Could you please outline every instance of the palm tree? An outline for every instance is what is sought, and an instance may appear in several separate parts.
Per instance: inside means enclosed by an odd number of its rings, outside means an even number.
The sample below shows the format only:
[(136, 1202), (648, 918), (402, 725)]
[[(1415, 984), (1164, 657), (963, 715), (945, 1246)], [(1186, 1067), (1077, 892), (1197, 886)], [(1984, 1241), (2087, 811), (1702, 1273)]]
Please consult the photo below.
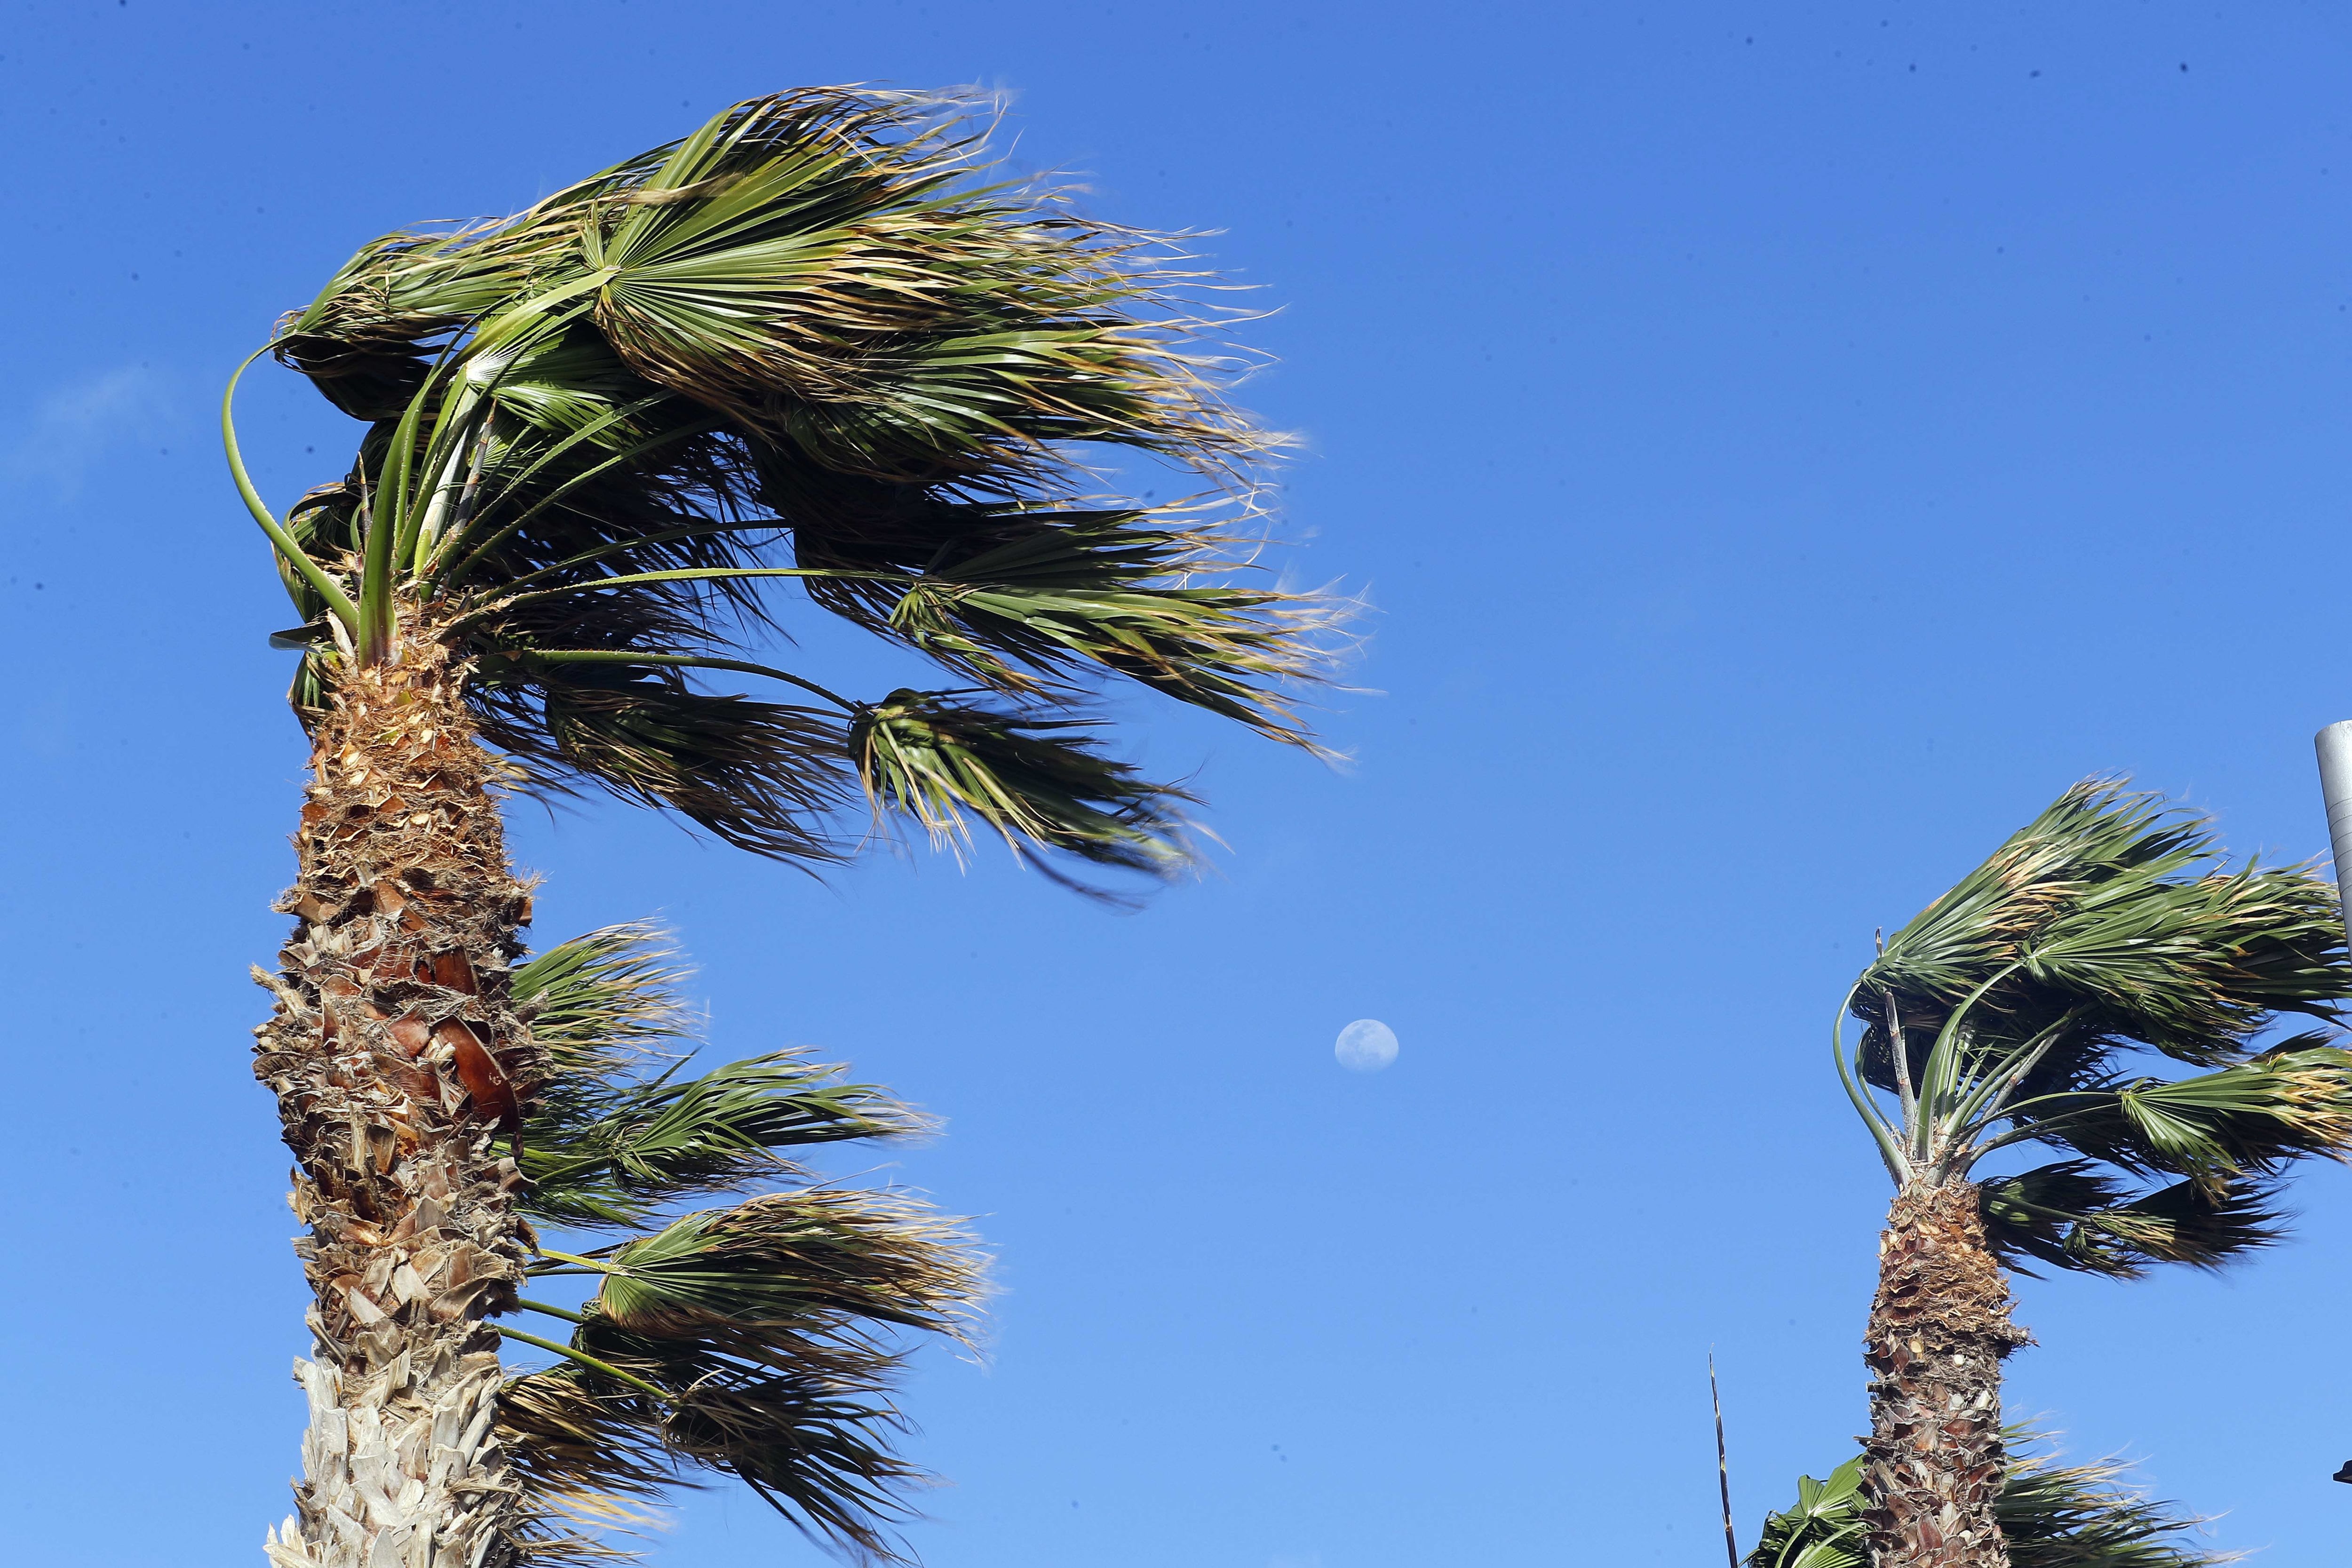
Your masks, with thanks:
[[(2111, 783), (2076, 785), (1891, 938), (1842, 1002), (1832, 1038), (1841, 1076), (1895, 1184), (1865, 1343), (1873, 1415), (1862, 1485), (1875, 1568), (1984, 1568), (2013, 1561), (1995, 1521), (2004, 1470), (2000, 1394), (2002, 1359), (2029, 1337), (2012, 1322), (2005, 1265), (2133, 1278), (2158, 1262), (2217, 1268), (2280, 1234), (2271, 1200), (2285, 1166), (2313, 1153), (2340, 1157), (2352, 1135), (2352, 1058), (2316, 1032), (2270, 1040), (2263, 1032), (2284, 1013), (2331, 1020), (2352, 979), (2333, 889), (2301, 868), (2223, 867), (2202, 822)], [(1976, 1179), (1979, 1161), (2031, 1144), (2063, 1154), (2051, 1163)], [(1864, 1025), (1850, 1056), (1843, 1023), (1849, 1011)], [(2205, 1070), (2179, 1077), (2147, 1072), (2175, 1064)]]
[[(1168, 875), (1186, 864), (1185, 795), (1105, 752), (1086, 708), (1096, 678), (1122, 677), (1295, 746), (1312, 746), (1283, 692), (1321, 667), (1328, 602), (1241, 578), (1260, 461), (1279, 443), (1223, 402), (1225, 311), (1198, 298), (1210, 280), (1171, 241), (1087, 219), (1051, 188), (977, 182), (986, 134), (968, 101), (850, 89), (754, 100), (503, 220), (371, 242), (263, 346), (364, 426), (349, 474), (274, 514), (246, 473), (225, 398), (229, 467), (299, 610), (292, 703), (313, 744), (286, 945), (257, 1056), (292, 1148), (317, 1352), (299, 1371), (312, 1407), (297, 1510), (268, 1548), (280, 1567), (501, 1566), (600, 1551), (580, 1531), (698, 1468), (742, 1477), (804, 1528), (858, 1554), (893, 1552), (885, 1528), (913, 1470), (889, 1449), (898, 1331), (953, 1331), (977, 1286), (955, 1229), (897, 1194), (816, 1185), (782, 1150), (912, 1131), (919, 1120), (885, 1095), (787, 1055), (684, 1079), (643, 1057), (673, 1028), (663, 962), (638, 931), (599, 932), (526, 958), (531, 897), (503, 847), (501, 794), (608, 791), (761, 855), (811, 868), (849, 852), (833, 814), (856, 799), (961, 852), (976, 825), (1058, 879), (1083, 867)], [(755, 658), (791, 584), (815, 605), (944, 668), (948, 684), (859, 700)], [(1175, 505), (1098, 496), (1124, 460), (1191, 473), (1199, 493)], [(577, 1310), (524, 1294), (550, 1274), (599, 1281)], [(788, 1189), (684, 1215), (677, 1203), (772, 1177)], [(519, 1378), (500, 1364), (502, 1338), (558, 1358)], [(534, 1225), (625, 1236), (554, 1251)], [(552, 1313), (557, 1339), (491, 1321), (520, 1311)], [(710, 679), (768, 681), (778, 697), (702, 688)]]
[[(2017, 1426), (2002, 1430), (2007, 1458), (1992, 1510), (2013, 1568), (2217, 1568), (2240, 1555), (2201, 1546), (2189, 1536), (2206, 1521), (2122, 1485), (2126, 1467), (2110, 1459), (2062, 1467), (2048, 1454), (2027, 1451), (2045, 1439), (2031, 1427)], [(1744, 1560), (1747, 1568), (1864, 1568), (1867, 1530), (1861, 1493), (1864, 1456), (1858, 1454), (1821, 1480), (1801, 1476), (1796, 1505), (1769, 1516), (1757, 1546)]]

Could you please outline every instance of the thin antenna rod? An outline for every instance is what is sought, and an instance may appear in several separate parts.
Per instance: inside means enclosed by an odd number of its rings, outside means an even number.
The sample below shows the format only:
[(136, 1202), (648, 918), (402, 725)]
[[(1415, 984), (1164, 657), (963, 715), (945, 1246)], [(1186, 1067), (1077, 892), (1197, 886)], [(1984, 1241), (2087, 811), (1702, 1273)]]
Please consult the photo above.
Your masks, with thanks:
[(1714, 1410), (1715, 1432), (1718, 1456), (1718, 1476), (1726, 1544), (1729, 1568), (1740, 1568), (1728, 1484), (1727, 1459), (1720, 1398), (1714, 1359), (1710, 1349), (1708, 1359), (1710, 1390)]

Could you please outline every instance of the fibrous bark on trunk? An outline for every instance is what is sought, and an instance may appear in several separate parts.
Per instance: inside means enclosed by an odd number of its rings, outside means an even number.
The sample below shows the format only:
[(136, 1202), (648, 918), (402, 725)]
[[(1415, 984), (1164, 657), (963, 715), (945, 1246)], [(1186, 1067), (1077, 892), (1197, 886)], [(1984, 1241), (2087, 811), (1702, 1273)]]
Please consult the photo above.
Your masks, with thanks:
[(1865, 1358), (1872, 1373), (1872, 1423), (1864, 1482), (1872, 1568), (2007, 1568), (2010, 1559), (1992, 1509), (2006, 1477), (2000, 1415), (2001, 1361), (2030, 1338), (2011, 1322), (2007, 1282), (1986, 1244), (1977, 1185), (1957, 1182), (1906, 1185), (1893, 1204), (1881, 1244), (1880, 1279), (1866, 1335)]
[(297, 1159), (292, 1205), (310, 1233), (295, 1243), (313, 1291), (313, 1358), (295, 1363), (310, 1411), (295, 1514), (271, 1534), (266, 1550), (276, 1568), (508, 1568), (532, 1533), (532, 1515), (498, 1440), (499, 1335), (485, 1318), (512, 1307), (531, 1237), (509, 1203), (520, 1178), (498, 1138), (515, 1124), (518, 1091), (534, 1079), (537, 1055), (509, 999), (509, 970), (530, 900), (508, 866), (490, 770), (460, 698), (460, 672), (430, 643), (410, 645), (401, 663), (349, 672), (319, 726), (298, 843), (299, 879), (278, 906), (299, 919), (276, 975), (255, 972), (278, 1000), (259, 1037), (255, 1071), (277, 1093), (286, 1138)]

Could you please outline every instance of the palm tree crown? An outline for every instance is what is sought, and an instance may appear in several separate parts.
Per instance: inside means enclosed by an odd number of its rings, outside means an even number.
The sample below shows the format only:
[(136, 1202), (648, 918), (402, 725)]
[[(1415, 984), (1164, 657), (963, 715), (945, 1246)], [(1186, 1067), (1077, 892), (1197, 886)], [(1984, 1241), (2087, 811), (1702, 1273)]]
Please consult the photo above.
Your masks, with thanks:
[[(2274, 1179), (2298, 1157), (2339, 1154), (2352, 1136), (2352, 1077), (2345, 1053), (2315, 1031), (2271, 1040), (2263, 1032), (2284, 1013), (2332, 1022), (2352, 980), (2332, 888), (2303, 868), (2223, 867), (2203, 823), (2113, 783), (2076, 785), (1921, 914), (1886, 940), (1845, 1004), (1865, 1026), (1851, 1055), (1839, 1045), (1839, 1070), (1898, 1186), (1965, 1180), (1983, 1158), (2015, 1145), (2041, 1145), (2066, 1157), (1983, 1183), (1986, 1240), (2004, 1260), (2128, 1278), (2156, 1261), (2212, 1266), (2275, 1237)], [(2210, 1069), (2186, 1075), (2150, 1075), (2158, 1062)]]
[[(678, 813), (731, 844), (804, 863), (838, 852), (824, 816), (857, 793), (952, 844), (978, 819), (1022, 850), (1162, 873), (1183, 863), (1182, 794), (1100, 753), (1077, 707), (1088, 677), (1122, 676), (1295, 745), (1310, 743), (1279, 689), (1316, 671), (1330, 608), (1314, 596), (1227, 581), (1244, 562), (1235, 525), (1256, 515), (1250, 465), (1280, 443), (1221, 401), (1217, 310), (1184, 299), (1203, 278), (1170, 242), (1080, 216), (1052, 189), (970, 184), (983, 142), (952, 99), (828, 88), (754, 100), (497, 223), (390, 236), (363, 247), (268, 346), (369, 428), (351, 473), (273, 517), (228, 449), (248, 507), (276, 543), (306, 654), (291, 700), (309, 716), (344, 669), (396, 658), (404, 637), (427, 632), (461, 658), (482, 734), (541, 789), (589, 784)], [(790, 580), (816, 605), (935, 660), (955, 684), (857, 700), (743, 657)], [(1087, 453), (1130, 453), (1192, 470), (1201, 493), (1173, 505), (1093, 498)], [(698, 690), (689, 671), (765, 678), (793, 688), (791, 702)]]

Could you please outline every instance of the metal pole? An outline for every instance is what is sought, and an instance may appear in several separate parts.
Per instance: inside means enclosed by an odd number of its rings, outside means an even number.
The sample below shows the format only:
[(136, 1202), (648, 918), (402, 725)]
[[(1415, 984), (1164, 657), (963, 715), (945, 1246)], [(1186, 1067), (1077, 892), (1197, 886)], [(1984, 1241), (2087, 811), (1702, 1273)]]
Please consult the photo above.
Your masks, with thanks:
[(2348, 930), (2352, 928), (2352, 720), (2330, 724), (2317, 732), (2315, 745), (2339, 894), (2339, 908), (2344, 913)]

